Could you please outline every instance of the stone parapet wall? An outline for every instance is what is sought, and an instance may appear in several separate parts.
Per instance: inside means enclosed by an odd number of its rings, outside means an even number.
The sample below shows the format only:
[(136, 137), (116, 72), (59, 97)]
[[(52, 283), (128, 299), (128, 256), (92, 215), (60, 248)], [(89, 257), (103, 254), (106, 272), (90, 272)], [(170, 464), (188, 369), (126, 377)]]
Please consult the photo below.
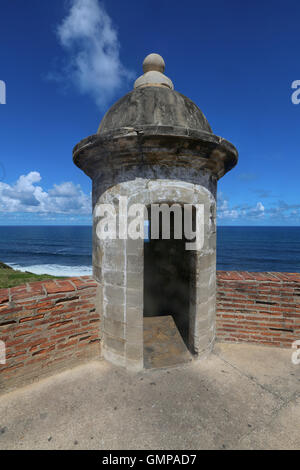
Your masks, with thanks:
[[(91, 359), (98, 359), (102, 356), (100, 347), (102, 330), (101, 293), (101, 286), (90, 277), (82, 277), (62, 280), (35, 282), (13, 288), (0, 290), (0, 340), (6, 344), (6, 364), (0, 364), (0, 392), (6, 391)], [(248, 342), (270, 346), (291, 347), (292, 342), (300, 339), (300, 274), (231, 272), (218, 271), (217, 276), (217, 340), (228, 342)]]
[(91, 277), (71, 278), (73, 279), (35, 282), (13, 288), (0, 290), (0, 340), (4, 342), (6, 347), (6, 364), (0, 364), (0, 391), (10, 389), (38, 378), (79, 363), (89, 359), (100, 357), (100, 316), (97, 310), (97, 284)]
[(219, 341), (260, 343), (267, 346), (290, 347), (294, 340), (300, 340), (300, 274), (266, 272), (262, 273), (249, 272), (219, 271), (217, 275), (217, 337)]

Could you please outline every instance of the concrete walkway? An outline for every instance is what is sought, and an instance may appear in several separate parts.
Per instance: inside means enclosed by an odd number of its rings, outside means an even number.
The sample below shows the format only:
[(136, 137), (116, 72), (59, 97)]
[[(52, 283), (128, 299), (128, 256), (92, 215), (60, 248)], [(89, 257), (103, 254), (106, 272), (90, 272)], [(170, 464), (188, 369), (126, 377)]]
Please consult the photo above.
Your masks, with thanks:
[(0, 449), (224, 449), (300, 449), (300, 367), (292, 364), (290, 350), (260, 347), (249, 345), (219, 344), (208, 360), (167, 370), (148, 370), (137, 375), (130, 374), (103, 361), (95, 361), (49, 378), (19, 390), (0, 397)]

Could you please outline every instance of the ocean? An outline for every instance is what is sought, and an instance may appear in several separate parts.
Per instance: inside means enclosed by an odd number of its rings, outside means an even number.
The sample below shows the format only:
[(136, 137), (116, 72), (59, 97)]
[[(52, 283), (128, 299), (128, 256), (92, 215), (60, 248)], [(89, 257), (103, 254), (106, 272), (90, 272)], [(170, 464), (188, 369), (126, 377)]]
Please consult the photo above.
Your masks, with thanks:
[[(44, 273), (63, 276), (73, 276), (88, 275), (92, 273), (92, 228), (88, 226), (0, 226), (0, 260), (14, 268), (39, 274)], [(218, 227), (217, 236), (217, 270), (238, 270), (257, 271), (300, 272), (300, 227)]]

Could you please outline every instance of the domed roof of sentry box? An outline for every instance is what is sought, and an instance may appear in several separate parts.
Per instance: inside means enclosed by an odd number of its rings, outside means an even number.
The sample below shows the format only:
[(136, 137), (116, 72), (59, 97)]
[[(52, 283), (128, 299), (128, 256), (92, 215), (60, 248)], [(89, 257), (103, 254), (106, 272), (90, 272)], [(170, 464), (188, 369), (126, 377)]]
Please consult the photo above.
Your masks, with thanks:
[(188, 98), (174, 90), (173, 82), (164, 75), (165, 65), (163, 58), (157, 54), (150, 54), (145, 59), (143, 63), (143, 68), (144, 74), (135, 81), (134, 89), (114, 104), (108, 111), (103, 118), (98, 129), (98, 134), (103, 135), (120, 129), (129, 128), (137, 129), (147, 126), (160, 126), (177, 127), (202, 131), (212, 133), (212, 130), (207, 120), (201, 110)]

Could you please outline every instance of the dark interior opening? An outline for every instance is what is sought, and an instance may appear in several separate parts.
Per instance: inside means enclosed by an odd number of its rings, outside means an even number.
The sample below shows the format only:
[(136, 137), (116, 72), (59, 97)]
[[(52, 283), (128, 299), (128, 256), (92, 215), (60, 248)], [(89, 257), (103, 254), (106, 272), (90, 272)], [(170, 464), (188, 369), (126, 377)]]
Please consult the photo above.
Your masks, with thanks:
[[(184, 219), (182, 215), (182, 239), (176, 239), (174, 235), (174, 215), (171, 211), (170, 224), (170, 239), (163, 239), (162, 234), (162, 220), (160, 216), (159, 233), (159, 239), (153, 239), (149, 238), (144, 245), (144, 317), (155, 317), (172, 316), (178, 331), (185, 344), (186, 348), (189, 348), (189, 338), (190, 304), (192, 285), (192, 257), (194, 252), (186, 249), (186, 244), (187, 240), (184, 235), (183, 223)], [(149, 234), (151, 234), (151, 215), (148, 209), (149, 225)]]

